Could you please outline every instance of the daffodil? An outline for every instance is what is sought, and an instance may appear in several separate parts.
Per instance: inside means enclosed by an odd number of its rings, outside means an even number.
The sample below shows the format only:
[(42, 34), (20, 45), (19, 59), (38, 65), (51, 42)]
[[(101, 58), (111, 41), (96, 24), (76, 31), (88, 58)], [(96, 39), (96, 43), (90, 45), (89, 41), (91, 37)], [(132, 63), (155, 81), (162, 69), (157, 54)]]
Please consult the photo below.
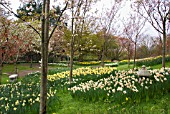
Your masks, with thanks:
[(18, 109), (16, 108), (15, 106), (13, 109), (14, 111)]

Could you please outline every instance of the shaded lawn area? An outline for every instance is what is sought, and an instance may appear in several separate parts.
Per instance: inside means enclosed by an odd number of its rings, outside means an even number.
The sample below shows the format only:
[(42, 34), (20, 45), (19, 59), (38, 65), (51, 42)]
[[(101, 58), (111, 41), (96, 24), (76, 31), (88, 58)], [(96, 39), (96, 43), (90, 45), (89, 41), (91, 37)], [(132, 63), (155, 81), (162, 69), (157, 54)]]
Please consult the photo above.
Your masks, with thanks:
[[(32, 68), (30, 68), (30, 63), (21, 63), (17, 64), (17, 65), (19, 76), (19, 78), (24, 76), (28, 74), (29, 73), (38, 71), (41, 72), (40, 64), (38, 63), (33, 63)], [(9, 75), (10, 75), (15, 73), (15, 68), (14, 64), (4, 64), (2, 68), (2, 84), (10, 83), (9, 82)], [(49, 65), (48, 68), (48, 70), (49, 68), (48, 73), (52, 73), (52, 74), (64, 71), (69, 70), (69, 67), (64, 67), (56, 65)], [(75, 68), (77, 68), (80, 66), (75, 66)]]
[[(19, 77), (24, 76), (28, 73), (35, 72), (36, 71), (40, 71), (39, 66), (39, 64), (37, 63), (33, 63), (33, 67), (31, 69), (30, 67), (30, 63), (19, 63), (21, 64), (17, 64), (18, 72), (19, 73)], [(15, 72), (15, 68), (14, 64), (4, 64), (2, 68), (2, 83), (8, 83), (9, 79), (9, 75), (16, 73)]]
[[(30, 67), (30, 63), (20, 63), (18, 64), (17, 65), (18, 71), (21, 72), (19, 71), (30, 70), (34, 70), (32, 71), (36, 70), (39, 70), (39, 64), (37, 63), (33, 63), (33, 67), (31, 69)], [(2, 69), (3, 73), (14, 73), (15, 69), (15, 68), (14, 64), (4, 64)]]

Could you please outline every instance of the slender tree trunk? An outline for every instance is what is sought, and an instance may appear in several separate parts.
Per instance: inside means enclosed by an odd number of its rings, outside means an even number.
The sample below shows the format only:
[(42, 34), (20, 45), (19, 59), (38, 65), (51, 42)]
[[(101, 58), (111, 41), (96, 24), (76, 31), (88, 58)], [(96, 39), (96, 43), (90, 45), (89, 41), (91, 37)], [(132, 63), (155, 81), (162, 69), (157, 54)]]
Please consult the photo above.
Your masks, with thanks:
[(130, 44), (128, 44), (128, 68), (130, 68)]
[(42, 16), (43, 14), (42, 19), (42, 42), (41, 43), (42, 47), (41, 45), (42, 51), (42, 74), (41, 78), (40, 93), (40, 109), (39, 114), (46, 114), (47, 112), (47, 103), (46, 105), (47, 101), (47, 78), (48, 62), (48, 46), (49, 30), (49, 16), (50, 0), (43, 0), (43, 5)]
[(128, 68), (130, 68), (130, 56), (128, 54)]
[[(3, 53), (1, 49), (0, 51), (0, 86), (2, 83), (2, 73), (3, 61)], [(4, 48), (1, 47), (2, 50)]]
[(165, 62), (166, 48), (166, 18), (163, 22), (163, 41), (162, 54), (162, 67), (165, 68)]
[(15, 70), (14, 70), (16, 75), (17, 73), (18, 75), (18, 70), (17, 63), (19, 55), (20, 50), (19, 52), (20, 49), (19, 48), (15, 61), (14, 66), (15, 66)]
[(42, 72), (41, 70), (42, 75), (41, 73), (41, 78), (40, 93), (40, 107), (39, 114), (45, 114), (46, 112), (46, 106), (45, 108), (46, 101), (45, 97), (46, 97), (44, 93), (46, 93), (43, 91), (45, 91), (43, 87), (44, 86), (43, 82), (44, 84), (43, 79), (45, 74), (44, 73), (45, 70), (44, 65), (45, 67), (44, 62), (44, 58), (45, 60), (44, 55), (45, 55), (44, 50), (45, 50), (44, 47), (44, 37), (45, 27), (44, 29), (45, 25), (45, 15), (44, 17), (45, 11), (45, 4), (46, 0), (43, 0), (43, 5), (42, 14), (42, 18), (41, 22), (42, 20), (41, 24), (42, 22), (41, 29), (42, 29), (41, 34), (41, 60), (42, 58), (41, 62), (42, 66), (41, 64), (42, 69), (41, 67)]
[(102, 53), (101, 62), (101, 66), (104, 67), (104, 63), (105, 55), (105, 40), (102, 48)]
[(15, 68), (15, 74), (18, 74), (17, 62), (17, 60), (14, 64)]
[[(79, 34), (80, 34), (79, 36), (78, 45), (79, 50), (78, 48), (79, 53), (79, 57), (78, 60), (81, 61), (83, 60), (83, 54), (81, 54), (80, 40), (81, 40), (83, 36), (83, 32), (85, 21), (84, 19), (87, 12), (87, 10), (86, 10), (88, 6), (87, 7), (88, 1), (89, 0), (86, 0), (85, 3), (86, 4), (84, 10), (83, 14), (83, 18), (81, 26), (80, 30), (81, 28), (81, 30)], [(77, 16), (81, 15), (80, 14), (80, 10), (78, 10), (79, 12)]]
[(74, 16), (73, 18), (74, 14), (73, 5), (74, 1), (72, 0), (71, 6), (72, 4), (71, 8), (72, 6), (72, 19), (71, 26), (72, 24), (71, 28), (72, 34), (71, 39), (70, 52), (70, 74), (69, 81), (71, 84), (72, 80), (72, 76), (73, 68), (73, 63), (74, 49), (74, 26), (73, 28), (74, 24)]
[(2, 82), (2, 60), (0, 58), (0, 86)]
[(135, 41), (135, 45), (134, 49), (135, 47), (134, 54), (134, 58), (133, 69), (136, 67), (136, 43)]
[(106, 29), (104, 32), (104, 41), (102, 49), (102, 55), (101, 62), (101, 66), (104, 67), (104, 63), (106, 50), (106, 44), (107, 40), (106, 33)]
[(74, 44), (73, 39), (74, 41), (74, 36), (72, 36), (71, 41), (71, 45), (70, 49), (71, 47), (70, 58), (70, 76), (69, 80), (70, 84), (72, 81), (72, 77), (73, 73), (72, 75), (73, 69), (73, 63), (74, 49)]
[(32, 55), (33, 56), (31, 51), (31, 59), (30, 67), (31, 69), (33, 65), (32, 64), (33, 60), (32, 59), (33, 59)]

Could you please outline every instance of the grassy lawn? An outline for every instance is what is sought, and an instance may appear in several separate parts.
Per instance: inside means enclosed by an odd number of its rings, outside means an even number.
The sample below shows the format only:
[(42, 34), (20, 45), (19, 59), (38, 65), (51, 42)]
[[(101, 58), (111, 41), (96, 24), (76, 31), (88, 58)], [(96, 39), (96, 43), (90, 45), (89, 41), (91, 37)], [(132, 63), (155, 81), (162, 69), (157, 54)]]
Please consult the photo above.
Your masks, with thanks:
[[(126, 70), (134, 68), (133, 67), (133, 65), (130, 65), (129, 69), (127, 64), (124, 65), (120, 65), (116, 68), (119, 70)], [(158, 64), (158, 65), (151, 66), (147, 66), (145, 67), (150, 67), (154, 69), (158, 69), (162, 68), (162, 64)], [(166, 62), (166, 67), (169, 67), (170, 66), (170, 62)], [(138, 67), (141, 68), (141, 66), (137, 66), (138, 69)]]
[[(15, 72), (15, 68), (14, 64), (4, 64), (2, 68), (2, 83), (10, 83), (8, 82), (9, 80), (9, 74), (14, 74)], [(17, 64), (18, 72), (26, 71), (27, 70), (32, 71), (41, 70), (37, 67), (40, 66), (36, 63), (33, 63), (33, 67), (31, 69), (30, 67), (30, 63), (19, 63), (21, 64)]]
[[(33, 63), (33, 67), (31, 69), (30, 67), (30, 63), (19, 63), (21, 64), (17, 64), (18, 71), (31, 70), (37, 70), (38, 68), (38, 63)], [(9, 72), (14, 73), (15, 69), (15, 68), (14, 64), (4, 64), (3, 68), (2, 69), (3, 73), (8, 73)]]
[(53, 113), (58, 114), (166, 114), (170, 113), (170, 109), (169, 111), (170, 105), (169, 106), (170, 100), (170, 93), (164, 95), (164, 97), (155, 99), (153, 99), (147, 102), (143, 102), (138, 104), (132, 104), (118, 105), (114, 103), (105, 103), (98, 101), (100, 102), (87, 102), (73, 99), (69, 93), (65, 92), (60, 92), (58, 95), (61, 103), (60, 106), (59, 106), (53, 110)]
[(5, 84), (9, 83), (9, 78), (7, 74), (2, 74), (2, 82), (0, 83)]
[[(150, 66), (154, 69), (161, 68), (162, 66), (162, 64), (157, 64), (159, 65)], [(166, 64), (166, 67), (170, 67), (170, 62), (166, 62), (165, 66)]]

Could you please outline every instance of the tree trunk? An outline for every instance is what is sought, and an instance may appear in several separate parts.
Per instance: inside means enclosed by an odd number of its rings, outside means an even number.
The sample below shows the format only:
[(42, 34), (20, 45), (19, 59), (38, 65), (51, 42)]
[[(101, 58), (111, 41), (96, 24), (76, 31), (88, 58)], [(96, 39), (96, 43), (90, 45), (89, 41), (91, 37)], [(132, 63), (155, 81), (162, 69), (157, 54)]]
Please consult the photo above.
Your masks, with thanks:
[(130, 44), (128, 44), (128, 68), (130, 68)]
[(166, 18), (163, 22), (163, 41), (162, 54), (162, 67), (165, 68), (165, 62), (166, 48)]
[(32, 68), (33, 64), (32, 66), (33, 62), (33, 56), (31, 51), (31, 59), (30, 64), (30, 68)]
[(71, 28), (72, 34), (71, 39), (70, 43), (71, 41), (70, 50), (70, 74), (69, 80), (70, 84), (72, 81), (72, 77), (73, 67), (73, 63), (74, 49), (74, 26), (73, 28), (74, 24), (74, 16), (73, 18), (74, 14), (73, 5), (74, 1), (72, 0), (71, 6), (72, 4), (71, 8), (72, 6), (72, 19), (71, 26), (72, 24)]
[(71, 84), (72, 81), (72, 77), (73, 67), (73, 63), (74, 49), (74, 43), (73, 39), (74, 41), (74, 36), (72, 36), (71, 41), (71, 45), (70, 49), (71, 47), (70, 58), (70, 76), (69, 81)]
[(18, 74), (17, 61), (14, 63), (15, 69), (14, 73), (17, 74)]
[(19, 74), (18, 73), (17, 63), (20, 51), (20, 48), (17, 53), (14, 65), (15, 67), (15, 71), (14, 69), (15, 74)]
[(2, 60), (0, 58), (0, 86), (2, 82)]
[(42, 50), (41, 57), (42, 55), (42, 73), (41, 78), (40, 93), (40, 109), (39, 114), (46, 114), (47, 112), (47, 105), (46, 107), (47, 99), (47, 78), (48, 62), (48, 46), (49, 30), (49, 12), (50, 4), (50, 0), (43, 0), (43, 4), (42, 17), (42, 31), (41, 36), (42, 34), (41, 38), (42, 36), (41, 44), (42, 42), (41, 46)]
[(133, 69), (136, 67), (136, 43), (135, 41), (135, 45), (134, 49), (135, 47), (134, 54), (134, 58)]
[(128, 54), (128, 68), (130, 68), (130, 56)]
[(106, 50), (106, 41), (107, 43), (106, 31), (104, 31), (104, 41), (102, 49), (102, 55), (101, 62), (101, 66), (104, 67), (104, 63)]
[(104, 42), (102, 50), (102, 51), (101, 64), (102, 67), (104, 67), (104, 63), (105, 55), (105, 42)]

